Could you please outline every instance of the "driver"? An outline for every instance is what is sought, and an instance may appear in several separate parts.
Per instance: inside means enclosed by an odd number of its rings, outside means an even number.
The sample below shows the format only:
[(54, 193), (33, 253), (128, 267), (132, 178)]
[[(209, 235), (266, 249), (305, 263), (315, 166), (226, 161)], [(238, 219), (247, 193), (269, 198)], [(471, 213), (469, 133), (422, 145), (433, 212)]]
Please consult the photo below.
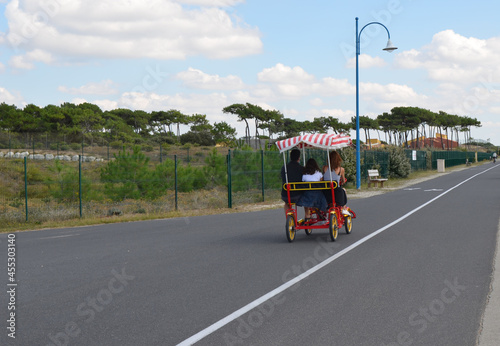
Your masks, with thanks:
[[(302, 176), (304, 168), (299, 162), (300, 158), (300, 150), (296, 149), (293, 149), (290, 154), (290, 162), (286, 166), (286, 170), (288, 178), (288, 183), (295, 182), (302, 182)], [(297, 203), (300, 198), (302, 191), (290, 191), (290, 203)], [(285, 202), (284, 208), (285, 212), (289, 209), (287, 191), (283, 186), (281, 193), (282, 200)], [(281, 170), (282, 186), (287, 183), (285, 172), (285, 166), (283, 166)]]

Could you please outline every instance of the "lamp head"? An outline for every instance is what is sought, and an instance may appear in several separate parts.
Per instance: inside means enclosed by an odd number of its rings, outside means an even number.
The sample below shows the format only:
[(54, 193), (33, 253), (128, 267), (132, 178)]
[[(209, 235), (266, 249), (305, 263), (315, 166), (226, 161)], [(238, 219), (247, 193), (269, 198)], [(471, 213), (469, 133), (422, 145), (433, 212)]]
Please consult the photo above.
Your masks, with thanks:
[(397, 49), (397, 47), (393, 46), (393, 45), (390, 39), (389, 39), (387, 43), (387, 44), (386, 48), (383, 49), (384, 51), (391, 52)]

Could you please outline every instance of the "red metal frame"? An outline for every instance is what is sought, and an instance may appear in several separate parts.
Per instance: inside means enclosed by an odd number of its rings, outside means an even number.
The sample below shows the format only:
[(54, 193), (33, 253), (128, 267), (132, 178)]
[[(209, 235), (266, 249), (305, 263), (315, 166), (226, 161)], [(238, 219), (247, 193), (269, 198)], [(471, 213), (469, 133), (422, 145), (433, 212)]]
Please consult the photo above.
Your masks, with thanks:
[[(284, 216), (292, 215), (294, 216), (295, 226), (295, 230), (310, 229), (329, 229), (329, 215), (333, 212), (335, 212), (337, 218), (338, 228), (341, 229), (345, 222), (345, 218), (342, 212), (342, 207), (335, 204), (334, 184), (330, 182), (330, 187), (332, 195), (332, 203), (326, 213), (316, 209), (312, 209), (311, 212), (313, 217), (306, 223), (299, 224), (297, 217), (297, 206), (295, 203), (291, 203), (290, 194), (290, 184), (284, 184), (287, 186), (288, 208)], [(356, 214), (348, 207), (349, 212), (352, 214), (352, 218), (356, 218)]]

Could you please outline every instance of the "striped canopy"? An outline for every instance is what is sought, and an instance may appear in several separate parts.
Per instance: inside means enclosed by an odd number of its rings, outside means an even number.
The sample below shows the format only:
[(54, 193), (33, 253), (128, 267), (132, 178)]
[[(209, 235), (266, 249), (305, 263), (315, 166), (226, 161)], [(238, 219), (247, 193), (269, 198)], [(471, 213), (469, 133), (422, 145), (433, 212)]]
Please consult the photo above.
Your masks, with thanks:
[(280, 152), (281, 153), (285, 151), (289, 150), (295, 147), (300, 148), (309, 148), (309, 147), (334, 150), (346, 147), (352, 144), (351, 140), (349, 135), (345, 134), (308, 134), (290, 138), (275, 142)]

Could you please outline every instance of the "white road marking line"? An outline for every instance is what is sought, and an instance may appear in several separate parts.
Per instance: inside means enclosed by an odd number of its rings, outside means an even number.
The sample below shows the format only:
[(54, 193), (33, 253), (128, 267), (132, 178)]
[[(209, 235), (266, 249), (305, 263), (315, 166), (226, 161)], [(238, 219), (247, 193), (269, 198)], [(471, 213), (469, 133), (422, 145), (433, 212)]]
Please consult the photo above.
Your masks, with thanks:
[(80, 234), (68, 234), (70, 235), (65, 235), (55, 236), (49, 237), (39, 238), (42, 239), (52, 239), (59, 238), (70, 237), (75, 236)]
[(245, 314), (268, 300), (281, 293), (292, 286), (301, 281), (322, 268), (379, 234), (402, 221), (423, 208), (465, 183), (486, 172), (494, 168), (493, 167), (476, 174), (454, 186), (437, 196), (385, 226), (379, 229), (367, 236), (359, 240), (338, 253), (332, 256), (305, 272), (264, 295), (208, 327), (180, 343), (176, 346), (185, 346), (192, 345), (202, 339)]

